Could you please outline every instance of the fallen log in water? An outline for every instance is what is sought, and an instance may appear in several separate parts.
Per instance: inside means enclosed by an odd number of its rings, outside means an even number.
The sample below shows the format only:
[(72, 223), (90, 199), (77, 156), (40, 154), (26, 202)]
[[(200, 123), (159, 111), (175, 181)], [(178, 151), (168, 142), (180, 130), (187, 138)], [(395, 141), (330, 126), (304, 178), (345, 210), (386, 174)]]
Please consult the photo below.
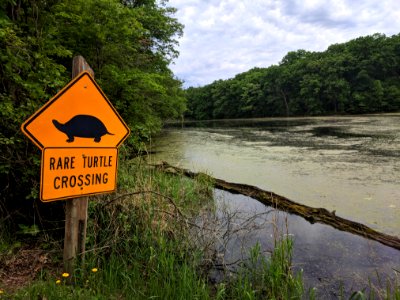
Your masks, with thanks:
[(348, 220), (335, 215), (335, 212), (330, 212), (326, 209), (322, 208), (315, 208), (300, 204), (272, 192), (266, 191), (254, 186), (243, 184), (227, 182), (218, 178), (214, 178), (206, 174), (193, 172), (189, 170), (173, 166), (165, 162), (153, 166), (168, 173), (178, 174), (182, 174), (189, 177), (194, 178), (200, 175), (210, 177), (214, 183), (214, 187), (223, 190), (236, 194), (240, 194), (248, 196), (257, 200), (264, 204), (289, 213), (298, 215), (312, 223), (320, 223), (329, 225), (339, 230), (355, 234), (373, 240), (377, 241), (383, 244), (394, 248), (400, 250), (400, 238), (395, 236), (388, 235), (377, 231), (363, 224)]

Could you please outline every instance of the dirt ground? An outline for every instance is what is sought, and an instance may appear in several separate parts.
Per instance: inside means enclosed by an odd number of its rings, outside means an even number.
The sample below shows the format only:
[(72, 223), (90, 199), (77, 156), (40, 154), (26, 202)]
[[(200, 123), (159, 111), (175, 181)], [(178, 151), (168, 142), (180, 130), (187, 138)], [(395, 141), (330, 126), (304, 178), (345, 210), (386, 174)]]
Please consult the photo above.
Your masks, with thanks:
[(7, 293), (11, 293), (21, 288), (30, 284), (34, 280), (38, 278), (45, 273), (48, 275), (59, 274), (62, 266), (61, 263), (54, 262), (54, 258), (55, 254), (54, 251), (50, 252), (39, 248), (38, 246), (32, 245), (25, 245), (8, 253), (0, 253), (0, 289)]

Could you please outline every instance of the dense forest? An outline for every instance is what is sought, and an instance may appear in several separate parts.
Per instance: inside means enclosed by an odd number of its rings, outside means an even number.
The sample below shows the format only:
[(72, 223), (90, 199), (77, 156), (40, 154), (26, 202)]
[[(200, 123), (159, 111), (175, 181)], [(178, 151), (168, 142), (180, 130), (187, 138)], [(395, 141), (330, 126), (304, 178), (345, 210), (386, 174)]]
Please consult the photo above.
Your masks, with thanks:
[(219, 80), (202, 87), (191, 87), (186, 90), (188, 105), (187, 118), (195, 119), (236, 118), (282, 116), (322, 115), (333, 114), (354, 114), (399, 111), (400, 107), (400, 34), (387, 37), (382, 34), (375, 34), (370, 36), (360, 37), (345, 43), (331, 45), (325, 52), (312, 52), (300, 50), (287, 53), (278, 65), (274, 65), (267, 68), (255, 68), (227, 80)]
[(174, 17), (175, 9), (168, 6), (167, 1), (145, 0), (5, 0), (0, 3), (0, 177), (1, 184), (0, 195), (0, 219), (11, 216), (11, 208), (32, 207), (32, 199), (37, 199), (39, 185), (40, 163), (40, 152), (20, 131), (21, 124), (71, 80), (72, 58), (76, 55), (83, 55), (95, 72), (96, 80), (132, 130), (131, 138), (124, 144), (132, 150), (161, 127), (164, 119), (180, 116), (185, 109), (185, 100), (180, 81), (175, 78), (169, 67), (170, 62), (178, 55), (176, 49), (177, 39), (182, 33), (183, 27)]

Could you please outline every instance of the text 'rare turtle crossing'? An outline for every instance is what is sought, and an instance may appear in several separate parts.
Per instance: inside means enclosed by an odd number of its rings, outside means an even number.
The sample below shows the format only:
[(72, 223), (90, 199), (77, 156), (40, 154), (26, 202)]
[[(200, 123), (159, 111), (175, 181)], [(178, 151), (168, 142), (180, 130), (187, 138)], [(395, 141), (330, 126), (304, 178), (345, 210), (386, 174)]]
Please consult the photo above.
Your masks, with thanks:
[(80, 196), (114, 191), (116, 187), (116, 175), (118, 156), (118, 148), (129, 135), (129, 129), (111, 103), (89, 73), (83, 72), (73, 80), (63, 89), (32, 116), (21, 126), (22, 130), (42, 151), (41, 186), (41, 200), (46, 202)]

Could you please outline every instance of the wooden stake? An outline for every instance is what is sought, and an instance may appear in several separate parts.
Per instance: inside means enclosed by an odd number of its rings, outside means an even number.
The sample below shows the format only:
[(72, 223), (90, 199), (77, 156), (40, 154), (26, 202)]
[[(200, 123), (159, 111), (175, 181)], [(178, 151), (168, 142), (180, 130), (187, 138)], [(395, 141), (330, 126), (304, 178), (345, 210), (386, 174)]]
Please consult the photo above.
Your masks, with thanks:
[(85, 57), (78, 55), (80, 56), (76, 56), (73, 58), (72, 73), (72, 79), (78, 76), (81, 72), (85, 71), (89, 72), (92, 77), (94, 78), (94, 72), (84, 58)]
[[(69, 200), (66, 201), (65, 226), (64, 248), (63, 255), (64, 271), (70, 274), (69, 282), (72, 282), (72, 277), (75, 267), (78, 255), (82, 264), (84, 262), (84, 258), (86, 237), (87, 219), (88, 197), (82, 197)], [(72, 78), (77, 77), (82, 71), (88, 71), (93, 78), (94, 76), (94, 72), (82, 56), (77, 56), (73, 58), (72, 74)]]

